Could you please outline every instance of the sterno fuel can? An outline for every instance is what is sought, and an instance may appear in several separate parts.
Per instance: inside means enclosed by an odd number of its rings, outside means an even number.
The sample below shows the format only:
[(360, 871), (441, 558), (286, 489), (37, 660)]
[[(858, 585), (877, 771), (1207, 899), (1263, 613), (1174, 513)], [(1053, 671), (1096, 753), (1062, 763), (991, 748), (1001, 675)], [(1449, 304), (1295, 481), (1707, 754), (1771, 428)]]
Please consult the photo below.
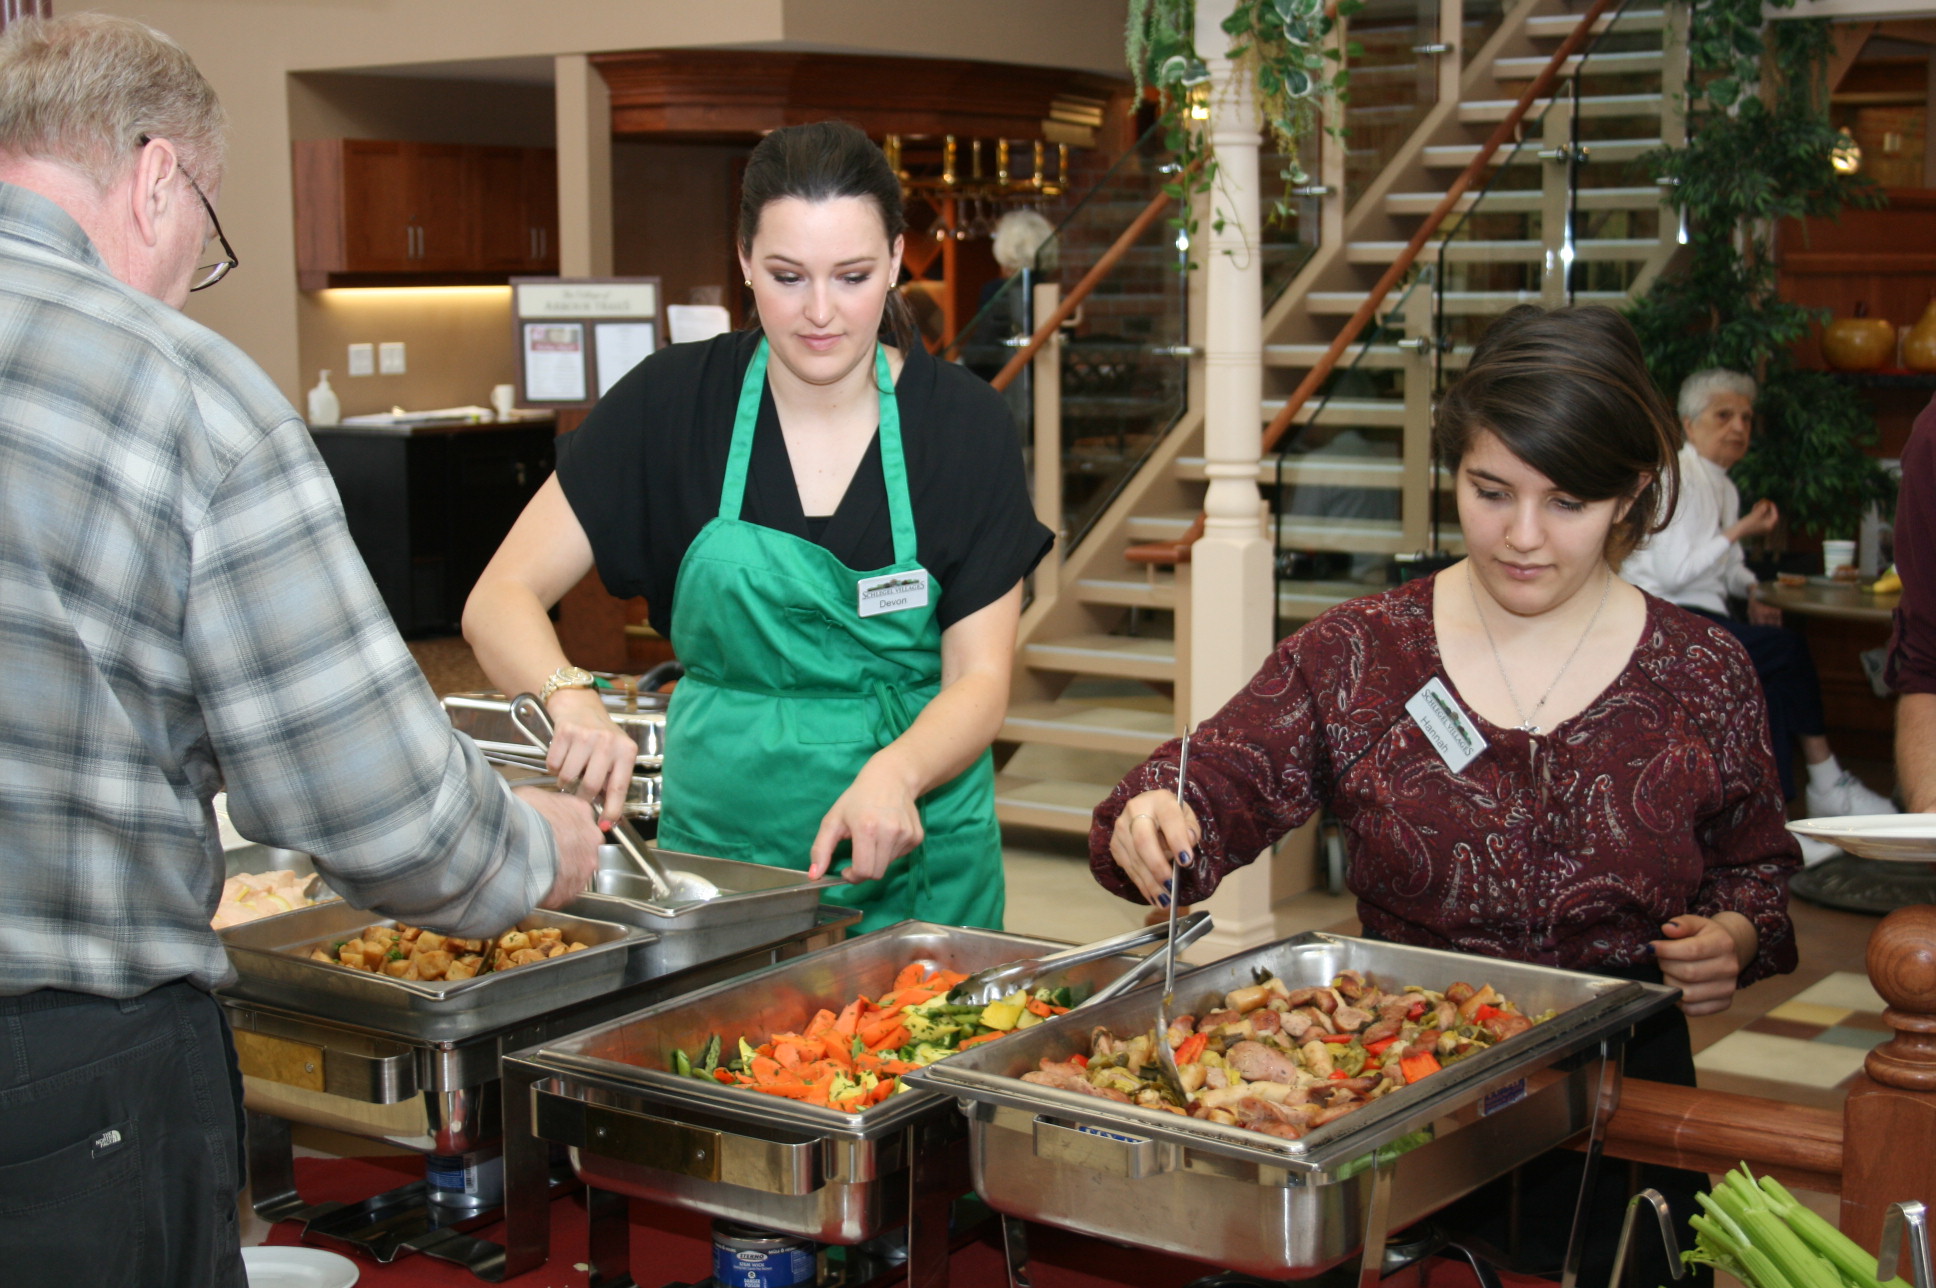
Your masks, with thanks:
[(787, 1234), (774, 1233), (733, 1221), (717, 1219), (712, 1223), (714, 1279), (719, 1288), (812, 1288), (819, 1280), (819, 1248), (814, 1242)]

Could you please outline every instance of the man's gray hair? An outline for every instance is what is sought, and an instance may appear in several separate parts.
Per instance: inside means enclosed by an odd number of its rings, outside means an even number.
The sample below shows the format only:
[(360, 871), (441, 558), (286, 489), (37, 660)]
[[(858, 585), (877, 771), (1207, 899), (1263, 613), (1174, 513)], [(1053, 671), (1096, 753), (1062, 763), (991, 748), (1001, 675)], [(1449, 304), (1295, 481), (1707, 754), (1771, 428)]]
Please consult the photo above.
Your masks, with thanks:
[(66, 164), (88, 175), (103, 190), (124, 175), (144, 137), (169, 139), (183, 163), (205, 188), (219, 182), (225, 159), (225, 114), (213, 89), (184, 50), (169, 37), (138, 21), (99, 13), (81, 13), (57, 18), (16, 20), (0, 36), (0, 153)]
[(1723, 393), (1739, 394), (1752, 401), (1757, 395), (1756, 380), (1745, 374), (1724, 368), (1711, 368), (1696, 372), (1683, 381), (1678, 394), (1678, 414), (1684, 421), (1697, 419), (1716, 395)]
[(997, 222), (991, 245), (993, 257), (1004, 272), (1011, 273), (1024, 269), (1047, 271), (1056, 268), (1056, 257), (1052, 225), (1039, 213), (1029, 210), (1016, 210), (1003, 215)]

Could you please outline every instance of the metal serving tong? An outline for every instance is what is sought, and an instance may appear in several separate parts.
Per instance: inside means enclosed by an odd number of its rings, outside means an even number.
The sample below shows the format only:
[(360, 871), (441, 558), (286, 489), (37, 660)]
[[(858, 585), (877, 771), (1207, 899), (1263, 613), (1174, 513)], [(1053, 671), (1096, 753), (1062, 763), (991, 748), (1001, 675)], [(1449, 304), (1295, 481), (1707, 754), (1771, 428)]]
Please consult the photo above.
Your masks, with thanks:
[(988, 967), (969, 976), (947, 994), (948, 1003), (958, 1005), (988, 1005), (1020, 989), (1032, 988), (1044, 976), (1081, 964), (1106, 958), (1153, 942), (1162, 945), (1082, 1003), (1086, 1004), (1107, 1000), (1139, 983), (1165, 961), (1208, 931), (1213, 926), (1208, 913), (1195, 912), (1174, 930), (1163, 926), (1144, 927), (1095, 942), (1040, 957), (1017, 960)]
[(1931, 1250), (1925, 1205), (1918, 1201), (1903, 1201), (1892, 1205), (1886, 1212), (1880, 1242), (1877, 1275), (1879, 1283), (1887, 1283), (1900, 1274), (1898, 1269), (1905, 1254), (1909, 1258), (1910, 1279), (1915, 1288), (1931, 1288), (1936, 1275), (1932, 1270)]
[[(671, 871), (661, 863), (629, 820), (622, 817), (614, 823), (608, 834), (610, 840), (624, 855), (634, 871), (649, 883), (655, 898), (673, 903), (702, 901), (717, 897), (720, 892), (714, 884), (692, 873)], [(554, 731), (548, 714), (534, 694), (522, 693), (511, 699), (508, 709), (509, 718), (522, 734), (535, 745), (548, 751)]]
[[(1189, 1098), (1182, 1085), (1180, 1071), (1168, 1038), (1175, 987), (1175, 953), (1171, 952), (1166, 959), (1164, 986), (1158, 1009), (1158, 1025), (1155, 1044), (1160, 1070), (1164, 1081), (1178, 1103), (1187, 1107)], [(1175, 855), (1175, 863), (1170, 880), (1166, 883), (1169, 894), (1168, 906), (1170, 935), (1174, 941), (1179, 900), (1176, 868), (1188, 868), (1193, 860), (1190, 850), (1186, 849)], [(1176, 799), (1179, 807), (1183, 806), (1189, 751), (1189, 734), (1181, 738), (1176, 790)]]

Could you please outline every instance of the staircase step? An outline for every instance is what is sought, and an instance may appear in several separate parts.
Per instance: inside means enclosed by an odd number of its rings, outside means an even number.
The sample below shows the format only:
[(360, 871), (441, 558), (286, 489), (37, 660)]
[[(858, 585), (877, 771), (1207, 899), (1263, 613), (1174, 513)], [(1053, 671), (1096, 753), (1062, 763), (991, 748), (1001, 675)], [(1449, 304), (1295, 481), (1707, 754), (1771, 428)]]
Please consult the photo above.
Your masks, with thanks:
[[(1096, 633), (1071, 636), (1025, 645), (1021, 651), (1023, 665), (1050, 671), (1156, 681), (1173, 681), (1176, 668), (1175, 641), (1162, 638), (1121, 636)], [(1175, 528), (1172, 538), (1182, 536), (1195, 516), (1191, 515)], [(1152, 539), (1131, 535), (1131, 541)]]
[[(1584, 210), (1654, 210), (1661, 205), (1661, 189), (1656, 186), (1642, 187), (1582, 188), (1575, 197), (1576, 208)], [(1482, 202), (1485, 213), (1527, 213), (1542, 210), (1545, 197), (1539, 189), (1526, 189), (1463, 194), (1453, 209), (1460, 212), (1470, 211)], [(1385, 199), (1385, 211), (1391, 215), (1427, 215), (1443, 200), (1444, 193), (1389, 193)]]
[[(1568, 58), (1563, 65), (1563, 75), (1571, 75), (1580, 71), (1583, 62), (1586, 76), (1634, 73), (1658, 73), (1663, 67), (1663, 53), (1658, 50), (1640, 50), (1596, 53), (1584, 58), (1577, 54)], [(1550, 63), (1550, 55), (1523, 57), (1502, 57), (1494, 60), (1493, 71), (1496, 81), (1531, 81)]]
[[(1660, 138), (1592, 140), (1586, 143), (1590, 162), (1615, 163), (1632, 161), (1665, 145)], [(1480, 152), (1480, 144), (1427, 146), (1423, 151), (1423, 159), (1427, 166), (1463, 170)], [(1530, 165), (1541, 163), (1540, 147), (1530, 145), (1512, 149), (1502, 148), (1494, 153), (1490, 164)]]
[(1082, 835), (1089, 833), (1094, 807), (1113, 791), (1114, 783), (1100, 784), (1058, 779), (1040, 779), (998, 772), (995, 782), (995, 799), (997, 819), (1004, 825), (1026, 826)]
[(1278, 583), (1278, 615), (1287, 632), (1311, 620), (1340, 603), (1378, 592), (1385, 588), (1349, 581), (1298, 581)]
[[(1665, 25), (1665, 11), (1658, 9), (1637, 9), (1614, 15), (1602, 15), (1593, 25), (1592, 30), (1596, 35), (1616, 26), (1618, 30), (1624, 33), (1662, 29)], [(1554, 14), (1529, 17), (1525, 25), (1525, 32), (1530, 36), (1543, 39), (1562, 40), (1578, 26), (1579, 14)]]
[(1167, 610), (1173, 609), (1176, 601), (1176, 586), (1173, 572), (1158, 571), (1150, 576), (1098, 577), (1079, 579), (1074, 588), (1077, 599), (1082, 603)]
[[(1375, 520), (1334, 517), (1294, 516), (1277, 525), (1280, 549), (1377, 554), (1410, 553), (1417, 544), (1405, 541), (1399, 520)], [(1129, 541), (1175, 540), (1183, 536), (1196, 514), (1146, 515), (1131, 519)], [(1463, 550), (1453, 530), (1444, 539), (1449, 548)]]
[[(1404, 407), (1403, 402), (1379, 399), (1335, 398), (1323, 405), (1323, 420), (1330, 425), (1397, 427), (1404, 425)], [(1316, 398), (1306, 402), (1292, 419), (1294, 424), (1310, 423), (1318, 415), (1320, 404)], [(1261, 404), (1261, 422), (1268, 423), (1274, 419), (1287, 399), (1264, 399)]]
[(1011, 705), (998, 737), (1001, 741), (1048, 745), (1125, 754), (1141, 759), (1174, 734), (1175, 718), (1166, 699), (1153, 698), (1149, 706), (1121, 706), (1078, 700), (1059, 700)]
[[(1372, 488), (1396, 488), (1400, 486), (1403, 470), (1402, 461), (1394, 457), (1353, 457), (1294, 453), (1284, 457), (1281, 478), (1285, 484)], [(1172, 466), (1172, 477), (1195, 482), (1207, 481), (1206, 460), (1201, 456), (1179, 456)], [(1258, 462), (1259, 485), (1270, 486), (1281, 480), (1277, 458), (1273, 455)]]
[[(1580, 102), (1580, 116), (1588, 118), (1610, 118), (1636, 116), (1660, 116), (1665, 108), (1659, 92), (1631, 94), (1583, 96)], [(1476, 100), (1461, 104), (1458, 115), (1460, 122), (1470, 124), (1495, 123), (1506, 119), (1518, 100)], [(1537, 120), (1550, 104), (1551, 100), (1534, 102), (1525, 119), (1530, 122)]]
[[(1457, 240), (1441, 244), (1428, 245), (1421, 258), (1437, 258), (1449, 263), (1541, 263), (1547, 249), (1541, 241), (1528, 240)], [(1583, 262), (1628, 262), (1643, 261), (1660, 252), (1661, 244), (1657, 239), (1581, 239), (1575, 243), (1576, 258)], [(1394, 261), (1407, 244), (1395, 241), (1351, 242), (1347, 248), (1347, 259), (1354, 263), (1385, 265)]]
[[(1542, 302), (1541, 292), (1535, 291), (1446, 291), (1440, 296), (1445, 314), (1464, 316), (1490, 316), (1503, 313), (1520, 304), (1538, 304)], [(1306, 308), (1315, 315), (1348, 315), (1354, 312), (1364, 297), (1358, 292), (1310, 292), (1306, 298)], [(1630, 302), (1627, 293), (1619, 291), (1579, 291), (1573, 296), (1576, 304), (1602, 304), (1617, 307)]]
[[(1411, 360), (1411, 355), (1395, 346), (1382, 344), (1364, 347), (1354, 346), (1346, 350), (1340, 361), (1340, 366), (1368, 369), (1392, 369), (1402, 367)], [(1328, 345), (1311, 343), (1265, 345), (1263, 358), (1265, 367), (1297, 369), (1308, 369), (1315, 365), (1327, 350)], [(1453, 369), (1462, 369), (1470, 360), (1470, 347), (1460, 347), (1443, 354), (1444, 366)]]

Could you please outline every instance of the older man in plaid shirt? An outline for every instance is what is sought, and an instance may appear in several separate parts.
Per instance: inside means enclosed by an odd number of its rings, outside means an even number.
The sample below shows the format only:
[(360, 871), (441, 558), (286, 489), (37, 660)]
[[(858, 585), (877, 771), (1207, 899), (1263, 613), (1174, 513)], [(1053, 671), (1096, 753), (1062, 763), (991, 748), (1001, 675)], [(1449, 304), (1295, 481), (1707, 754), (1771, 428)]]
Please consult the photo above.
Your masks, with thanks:
[(470, 742), (454, 734), (392, 626), (345, 528), (336, 496), (302, 423), (261, 371), (231, 345), (178, 312), (190, 290), (215, 283), (235, 262), (213, 214), (223, 172), (223, 117), (213, 91), (177, 45), (141, 24), (97, 14), (15, 24), (0, 39), (0, 645), (10, 696), (0, 707), (0, 1236), (10, 1284), (243, 1285), (237, 1238), (239, 1082), (221, 1011), (208, 992), (230, 973), (209, 923), (225, 871), (210, 798), (226, 785), (232, 819), (253, 840), (307, 852), (350, 903), (467, 934), (494, 934), (541, 902), (556, 907), (589, 883), (599, 837), (585, 803), (551, 793), (511, 794)]

